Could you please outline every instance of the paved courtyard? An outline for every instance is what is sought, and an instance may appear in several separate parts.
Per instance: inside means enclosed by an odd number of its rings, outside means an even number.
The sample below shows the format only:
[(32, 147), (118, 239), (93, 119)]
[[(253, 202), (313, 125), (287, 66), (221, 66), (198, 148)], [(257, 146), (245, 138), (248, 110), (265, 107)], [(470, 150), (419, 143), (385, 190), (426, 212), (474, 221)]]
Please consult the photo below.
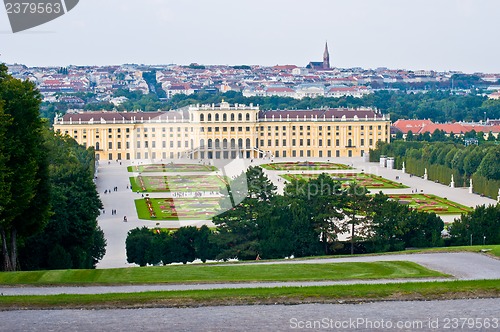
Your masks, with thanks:
[[(151, 221), (138, 219), (134, 203), (135, 199), (141, 198), (142, 194), (134, 193), (130, 189), (129, 177), (135, 174), (127, 171), (127, 166), (152, 163), (150, 162), (113, 162), (101, 161), (98, 170), (97, 188), (104, 206), (105, 213), (100, 216), (98, 220), (100, 226), (103, 230), (107, 241), (106, 254), (97, 267), (104, 268), (135, 266), (126, 262), (125, 242), (128, 231), (134, 228), (144, 226), (151, 227), (158, 226), (164, 228), (175, 228), (191, 225), (200, 226), (204, 223), (213, 226), (211, 222), (196, 220), (166, 221)], [(346, 164), (357, 168), (353, 170), (348, 170), (344, 172), (365, 172), (381, 176), (390, 180), (395, 180), (399, 177), (398, 181), (409, 187), (405, 189), (381, 189), (385, 194), (410, 194), (414, 191), (438, 195), (466, 206), (473, 207), (484, 204), (495, 204), (495, 200), (469, 193), (467, 188), (453, 188), (407, 174), (403, 174), (401, 170), (397, 170), (380, 167), (378, 163), (371, 163), (365, 162), (360, 158), (336, 158), (329, 161)], [(223, 161), (214, 161), (216, 166), (223, 169), (223, 174), (232, 177), (240, 173), (243, 168), (251, 165), (255, 166), (260, 164), (272, 162), (267, 158), (252, 161), (248, 160), (237, 160), (237, 164), (226, 166)], [(283, 193), (284, 181), (279, 175), (288, 171), (264, 171), (278, 188), (279, 193)], [(162, 198), (171, 197), (172, 193), (149, 193), (150, 197)], [(452, 222), (457, 215), (446, 215), (441, 218), (446, 222)], [(275, 161), (306, 161), (304, 158), (276, 159)], [(312, 158), (307, 161), (327, 161), (324, 159)], [(117, 210), (117, 215), (111, 215), (111, 209)], [(307, 173), (321, 173), (324, 171), (307, 171)], [(290, 171), (290, 173), (299, 173), (302, 171)], [(337, 170), (323, 172), (343, 172)], [(118, 187), (118, 191), (113, 191), (113, 187)], [(122, 221), (126, 215), (128, 222)], [(105, 190), (112, 190), (104, 195)], [(184, 160), (178, 162), (194, 162)], [(186, 175), (191, 173), (182, 173)]]

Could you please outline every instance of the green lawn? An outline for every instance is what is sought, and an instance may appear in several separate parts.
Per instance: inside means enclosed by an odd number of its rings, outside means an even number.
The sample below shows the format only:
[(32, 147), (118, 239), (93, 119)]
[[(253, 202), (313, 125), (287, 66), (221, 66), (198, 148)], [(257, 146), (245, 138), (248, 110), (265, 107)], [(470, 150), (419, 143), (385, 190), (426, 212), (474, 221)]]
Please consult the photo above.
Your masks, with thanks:
[(475, 245), (473, 246), (463, 246), (445, 247), (433, 248), (419, 249), (407, 250), (400, 253), (421, 253), (444, 252), (466, 252), (483, 253), (500, 258), (500, 245)]
[(134, 293), (120, 293), (80, 295), (18, 296), (0, 296), (0, 308), (6, 310), (20, 309), (89, 308), (127, 308), (150, 307), (192, 307), (222, 305), (277, 304), (323, 303), (339, 303), (339, 301), (354, 302), (402, 300), (435, 300), (469, 298), (500, 298), (500, 280), (474, 280), (467, 281), (410, 282), (410, 283), (342, 285), (326, 286), (228, 289), (178, 291), (161, 291)]
[(219, 170), (216, 167), (208, 165), (196, 164), (182, 164), (168, 163), (166, 164), (153, 164), (132, 166), (128, 166), (127, 169), (130, 172), (141, 172), (139, 173), (146, 172), (210, 172)]
[[(401, 183), (400, 183), (386, 179), (382, 177), (371, 174), (361, 173), (326, 173), (335, 180), (342, 182), (344, 186), (348, 186), (350, 182), (355, 182), (359, 185), (369, 188), (382, 189), (409, 188)], [(280, 174), (281, 177), (288, 181), (297, 180), (304, 180), (309, 181), (309, 180), (318, 178), (319, 174), (307, 173), (302, 174)]]
[(182, 197), (178, 198), (151, 198), (150, 200), (155, 217), (153, 217), (148, 208), (146, 199), (143, 198), (135, 200), (135, 204), (139, 219), (154, 220), (209, 220), (218, 212), (220, 208), (219, 204), (220, 198), (214, 197), (207, 197), (187, 198)]
[(314, 256), (295, 258), (296, 261), (312, 259), (326, 259), (337, 258), (370, 256), (397, 255), (413, 254), (428, 253), (435, 253), (458, 252), (465, 252), (482, 253), (491, 256), (500, 258), (500, 245), (477, 245), (473, 246), (459, 246), (441, 247), (431, 248), (411, 249), (402, 251), (374, 253), (353, 255), (346, 254), (342, 255), (336, 255)]
[(400, 261), (391, 262), (308, 264), (253, 264), (245, 265), (241, 264), (225, 265), (178, 265), (155, 267), (107, 269), (81, 270), (59, 270), (0, 273), (0, 285), (83, 285), (150, 284), (189, 283), (253, 282), (266, 281), (308, 281), (331, 280), (380, 279), (439, 277), (446, 277), (441, 273), (430, 270), (412, 262)]
[(290, 162), (272, 163), (260, 165), (263, 168), (269, 170), (339, 170), (352, 169), (352, 167), (342, 164), (323, 162), (309, 162), (306, 161), (302, 162)]
[(473, 210), (472, 208), (468, 207), (435, 195), (427, 194), (390, 194), (389, 197), (398, 201), (403, 204), (407, 204), (411, 207), (419, 211), (432, 212), (439, 214), (460, 214), (469, 212)]

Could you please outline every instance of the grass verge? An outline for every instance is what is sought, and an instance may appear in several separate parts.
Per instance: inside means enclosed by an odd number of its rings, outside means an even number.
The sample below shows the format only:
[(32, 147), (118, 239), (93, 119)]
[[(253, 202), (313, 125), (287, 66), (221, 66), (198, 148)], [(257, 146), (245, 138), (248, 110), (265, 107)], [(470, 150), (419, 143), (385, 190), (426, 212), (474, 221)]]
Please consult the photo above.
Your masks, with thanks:
[[(500, 258), (500, 245), (477, 245), (473, 246), (453, 246), (447, 247), (425, 248), (409, 249), (402, 251), (386, 252), (372, 253), (349, 255), (350, 254), (335, 255), (315, 256), (311, 256), (295, 258), (296, 261), (312, 259), (321, 259), (344, 258), (353, 257), (374, 256), (397, 255), (413, 254), (438, 253), (468, 252), (485, 254), (493, 258)], [(240, 262), (235, 262), (236, 264)]]
[(473, 246), (465, 246), (443, 247), (435, 248), (417, 249), (407, 250), (399, 253), (417, 253), (452, 252), (464, 252), (485, 253), (494, 257), (500, 258), (500, 245), (477, 245)]
[(174, 291), (80, 295), (18, 296), (0, 296), (0, 310), (29, 309), (79, 308), (92, 309), (115, 308), (164, 307), (178, 307), (227, 305), (272, 304), (326, 303), (402, 300), (427, 300), (471, 298), (500, 297), (500, 280), (473, 281), (418, 282), (391, 284), (374, 284), (297, 287), (263, 288)]
[(0, 273), (0, 285), (32, 285), (36, 286), (51, 285), (78, 285), (82, 286), (99, 285), (161, 284), (198, 283), (226, 283), (249, 282), (298, 281), (353, 280), (441, 277), (448, 276), (439, 272), (430, 270), (413, 262), (400, 261), (372, 262), (313, 264), (287, 264), (213, 265), (180, 265), (153, 267), (87, 270), (61, 270)]

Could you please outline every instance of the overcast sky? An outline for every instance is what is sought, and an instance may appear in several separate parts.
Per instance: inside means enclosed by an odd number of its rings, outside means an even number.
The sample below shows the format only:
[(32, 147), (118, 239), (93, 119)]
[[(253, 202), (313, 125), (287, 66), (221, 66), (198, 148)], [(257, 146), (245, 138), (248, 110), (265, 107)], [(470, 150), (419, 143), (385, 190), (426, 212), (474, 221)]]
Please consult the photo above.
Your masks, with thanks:
[(24, 32), (12, 34), (5, 9), (0, 7), (0, 62), (25, 64), (31, 66), (101, 65), (130, 63), (161, 64), (176, 63), (273, 65), (278, 64), (293, 64), (304, 67), (309, 61), (321, 61), (325, 41), (329, 42), (331, 66), (372, 68), (383, 67), (409, 69), (460, 70), (468, 73), (477, 72), (500, 73), (500, 0), (93, 0), (81, 0), (74, 9), (58, 19)]

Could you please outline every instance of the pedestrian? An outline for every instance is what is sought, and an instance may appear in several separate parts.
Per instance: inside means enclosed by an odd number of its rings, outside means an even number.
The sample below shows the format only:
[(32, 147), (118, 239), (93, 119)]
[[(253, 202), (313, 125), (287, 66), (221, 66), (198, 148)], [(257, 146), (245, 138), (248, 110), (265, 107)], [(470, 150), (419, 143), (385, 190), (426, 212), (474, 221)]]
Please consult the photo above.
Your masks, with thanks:
[(128, 217), (124, 216), (123, 221), (126, 222), (127, 222), (127, 218)]

